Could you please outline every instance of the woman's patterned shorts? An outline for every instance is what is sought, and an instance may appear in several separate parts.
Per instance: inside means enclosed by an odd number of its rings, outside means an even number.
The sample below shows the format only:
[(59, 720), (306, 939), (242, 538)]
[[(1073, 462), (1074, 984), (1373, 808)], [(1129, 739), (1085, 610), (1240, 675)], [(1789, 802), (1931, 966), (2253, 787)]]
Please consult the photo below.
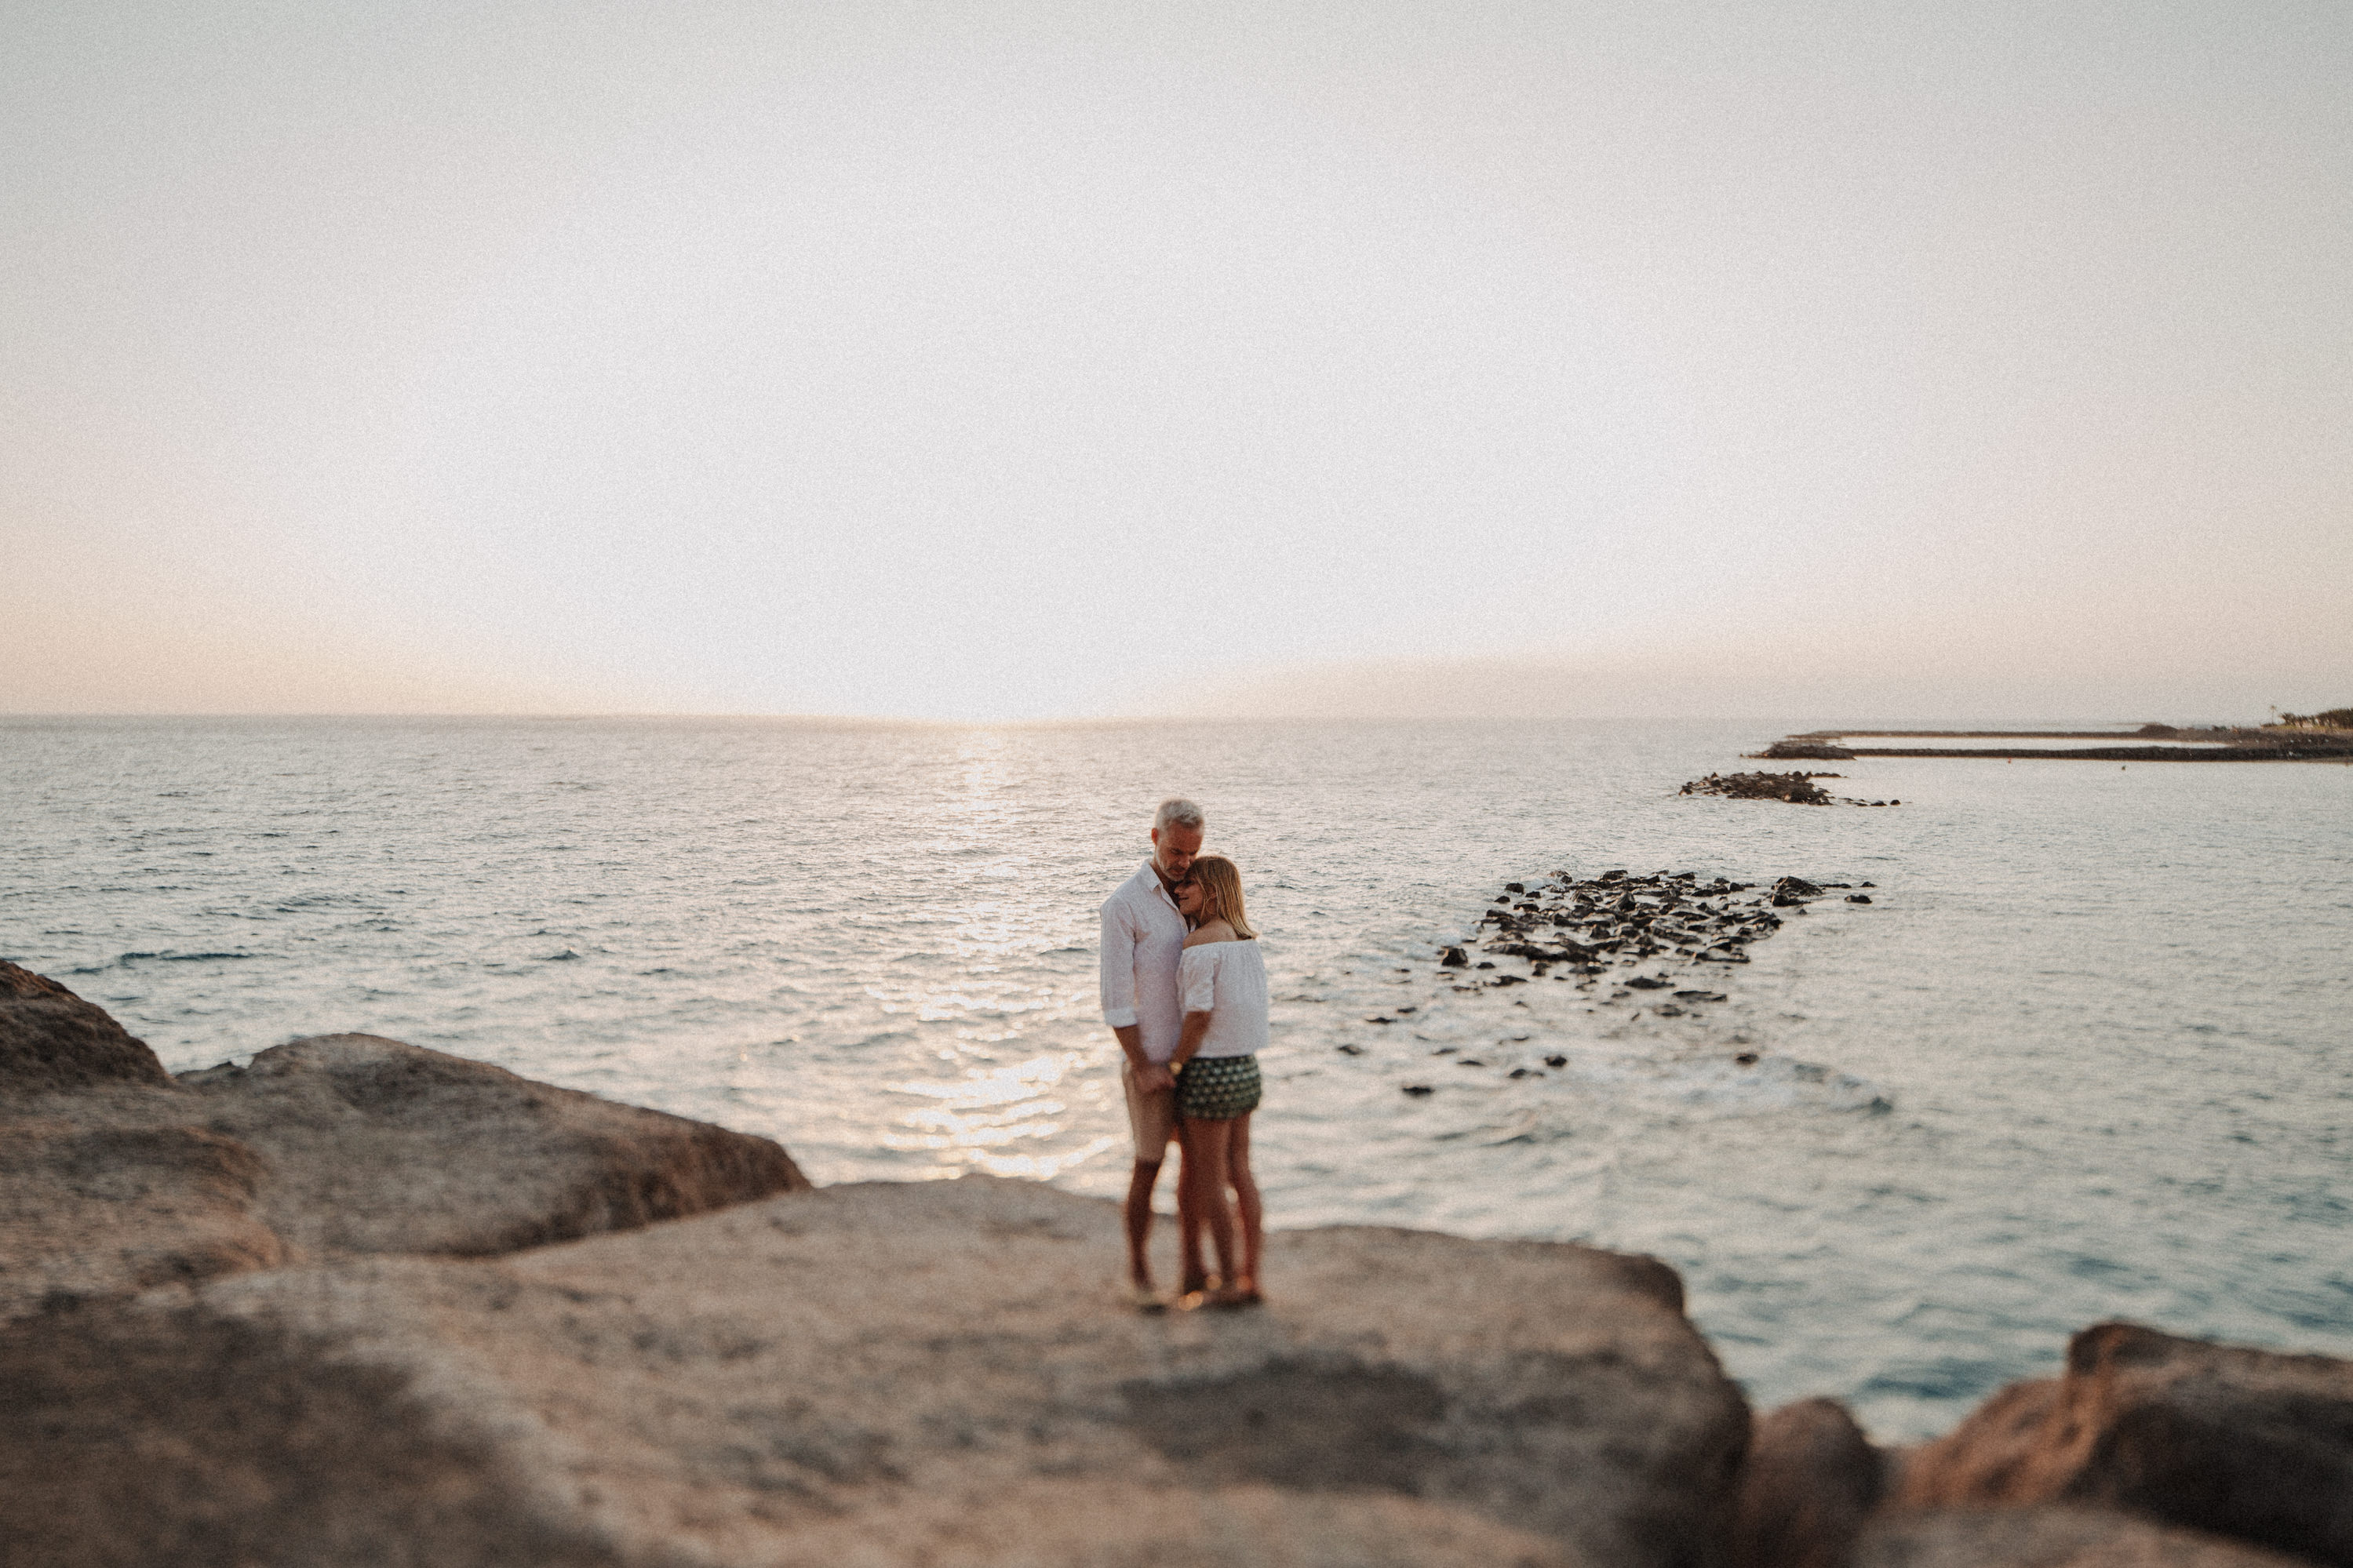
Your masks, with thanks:
[(1227, 1120), (1248, 1114), (1259, 1106), (1261, 1096), (1261, 1077), (1255, 1055), (1189, 1059), (1177, 1075), (1175, 1100), (1179, 1116), (1188, 1120)]

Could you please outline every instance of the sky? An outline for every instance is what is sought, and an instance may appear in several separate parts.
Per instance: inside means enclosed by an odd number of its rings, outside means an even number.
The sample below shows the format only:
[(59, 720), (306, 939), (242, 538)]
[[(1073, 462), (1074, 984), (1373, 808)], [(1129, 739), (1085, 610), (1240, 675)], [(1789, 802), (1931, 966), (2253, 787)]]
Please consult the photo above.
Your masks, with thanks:
[(2353, 7), (2327, 3), (1966, 4), (149, 4), (0, 1), (0, 712), (802, 712), (989, 721), (1168, 712), (1952, 718), (2249, 719), (2353, 700)]

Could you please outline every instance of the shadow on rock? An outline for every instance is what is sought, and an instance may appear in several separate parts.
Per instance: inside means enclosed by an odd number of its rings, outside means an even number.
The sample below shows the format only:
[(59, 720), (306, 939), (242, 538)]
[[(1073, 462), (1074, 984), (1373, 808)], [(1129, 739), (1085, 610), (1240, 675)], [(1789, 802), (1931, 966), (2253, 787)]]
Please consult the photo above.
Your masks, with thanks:
[(410, 1396), (399, 1372), (339, 1358), (327, 1342), (268, 1323), (223, 1318), (198, 1310), (145, 1310), (121, 1303), (95, 1303), (14, 1323), (0, 1340), (0, 1399), (11, 1435), (0, 1442), (0, 1562), (27, 1564), (247, 1568), (250, 1565), (433, 1563), (449, 1568), (522, 1563), (584, 1568), (616, 1561), (593, 1537), (539, 1514), (491, 1444), (455, 1435), (433, 1410)]
[(1137, 1430), (1166, 1457), (1220, 1480), (1261, 1480), (1294, 1489), (1381, 1489), (1417, 1494), (1430, 1489), (1445, 1452), (1431, 1436), (1446, 1406), (1442, 1391), (1435, 1381), (1413, 1372), (1343, 1358), (1324, 1364), (1279, 1360), (1234, 1377), (1166, 1384), (1134, 1381), (1123, 1386)]

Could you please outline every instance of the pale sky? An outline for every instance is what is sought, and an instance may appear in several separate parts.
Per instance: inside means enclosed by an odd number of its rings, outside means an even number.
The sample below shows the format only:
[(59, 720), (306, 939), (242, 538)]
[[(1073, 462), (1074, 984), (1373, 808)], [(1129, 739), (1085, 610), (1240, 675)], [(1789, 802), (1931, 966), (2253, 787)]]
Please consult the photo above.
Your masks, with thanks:
[(2327, 4), (192, 4), (0, 5), (0, 711), (711, 711), (1011, 719), (1165, 710), (2168, 717), (2236, 717), (2353, 700), (2353, 6)]

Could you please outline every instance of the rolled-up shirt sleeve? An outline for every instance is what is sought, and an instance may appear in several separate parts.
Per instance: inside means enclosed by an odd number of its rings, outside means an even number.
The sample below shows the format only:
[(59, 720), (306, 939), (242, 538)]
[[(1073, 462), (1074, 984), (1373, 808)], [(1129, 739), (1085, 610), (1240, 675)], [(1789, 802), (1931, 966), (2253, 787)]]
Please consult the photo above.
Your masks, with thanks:
[(1214, 953), (1206, 946), (1187, 951), (1182, 956), (1180, 971), (1181, 1005), (1185, 1013), (1208, 1013), (1215, 1010), (1217, 967)]
[(1103, 904), (1101, 912), (1100, 960), (1100, 998), (1105, 1024), (1115, 1029), (1137, 1025), (1134, 966), (1135, 934), (1131, 921), (1116, 898)]

